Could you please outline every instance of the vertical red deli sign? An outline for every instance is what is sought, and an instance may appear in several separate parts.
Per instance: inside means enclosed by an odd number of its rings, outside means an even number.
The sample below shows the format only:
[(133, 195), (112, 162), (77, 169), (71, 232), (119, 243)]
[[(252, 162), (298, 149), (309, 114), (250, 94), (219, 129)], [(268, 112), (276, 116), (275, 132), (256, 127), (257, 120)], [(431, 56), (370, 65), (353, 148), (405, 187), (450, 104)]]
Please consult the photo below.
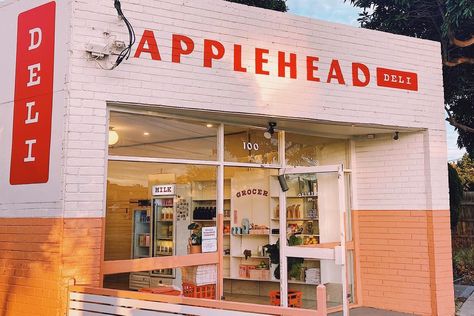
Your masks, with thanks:
[(10, 184), (14, 185), (40, 183), (48, 183), (49, 173), (52, 118), (53, 93), (55, 23), (56, 2), (51, 2), (19, 14), (18, 21), (14, 107)]

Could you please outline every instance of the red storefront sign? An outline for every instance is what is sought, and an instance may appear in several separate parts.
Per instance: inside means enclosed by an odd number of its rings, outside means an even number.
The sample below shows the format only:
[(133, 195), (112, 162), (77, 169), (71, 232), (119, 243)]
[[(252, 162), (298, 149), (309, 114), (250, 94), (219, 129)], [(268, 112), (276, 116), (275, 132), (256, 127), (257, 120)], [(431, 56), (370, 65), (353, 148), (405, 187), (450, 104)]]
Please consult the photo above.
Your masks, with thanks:
[[(227, 54), (233, 54), (233, 71), (240, 72), (249, 72), (252, 65), (254, 73), (258, 75), (275, 76), (294, 79), (302, 78), (312, 82), (335, 84), (359, 87), (368, 87), (374, 75), (368, 65), (358, 62), (344, 62), (334, 58), (323, 60), (318, 56), (301, 56), (295, 53), (280, 51), (273, 51), (266, 48), (250, 47), (254, 57), (249, 60), (254, 61), (254, 65), (246, 64), (242, 56), (242, 45), (236, 44), (226, 46), (219, 41), (208, 39), (203, 39), (202, 44), (204, 48), (202, 52), (195, 51), (195, 40), (185, 35), (171, 34), (171, 63), (181, 63), (188, 55), (199, 54), (202, 59), (202, 67), (211, 68)], [(394, 88), (414, 91), (418, 91), (418, 79), (416, 73), (376, 67), (376, 86)], [(134, 55), (135, 59), (146, 56), (156, 61), (162, 60), (158, 43), (153, 30), (144, 30)], [(275, 57), (279, 70), (273, 74), (270, 70), (270, 55)], [(325, 63), (329, 66), (327, 71), (322, 72), (318, 63)], [(299, 64), (306, 67), (298, 69)], [(343, 70), (343, 66), (351, 71)], [(305, 73), (301, 74), (302, 69)]]
[(400, 89), (410, 90), (414, 91), (418, 91), (418, 85), (417, 74), (415, 73), (396, 70), (383, 68), (377, 68), (377, 85), (379, 86)]
[(51, 136), (53, 95), (54, 55), (55, 31), (55, 22), (56, 2), (50, 2), (19, 14), (18, 23), (15, 83), (13, 129), (10, 180), (11, 185), (39, 183), (47, 183), (49, 176), (50, 150)]

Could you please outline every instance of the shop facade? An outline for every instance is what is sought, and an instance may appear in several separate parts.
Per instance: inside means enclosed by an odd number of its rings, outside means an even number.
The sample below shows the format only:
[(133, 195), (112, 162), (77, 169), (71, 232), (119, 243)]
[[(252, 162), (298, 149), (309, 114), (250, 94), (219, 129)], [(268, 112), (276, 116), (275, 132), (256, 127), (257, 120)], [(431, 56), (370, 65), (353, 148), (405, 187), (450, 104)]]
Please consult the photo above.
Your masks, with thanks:
[(215, 286), (211, 291), (217, 300), (270, 305), (272, 292), (280, 291), (282, 308), (293, 304), (287, 292), (300, 294), (298, 307), (312, 311), (318, 307), (317, 285), (325, 284), (325, 304), (334, 310), (365, 306), (423, 315), (454, 315), (442, 76), (438, 43), (341, 25), (220, 1), (123, 1), (123, 9), (138, 37), (130, 58), (113, 70), (108, 70), (130, 36), (110, 1), (52, 2), (36, 1), (6, 1), (0, 5), (0, 14), (6, 25), (5, 40), (7, 48), (0, 63), (7, 79), (0, 92), (2, 98), (0, 168), (0, 205), (2, 278), (0, 304), (7, 315), (62, 315), (68, 308), (68, 289), (75, 284), (131, 291), (171, 284), (183, 291), (189, 276), (185, 266), (209, 266)]

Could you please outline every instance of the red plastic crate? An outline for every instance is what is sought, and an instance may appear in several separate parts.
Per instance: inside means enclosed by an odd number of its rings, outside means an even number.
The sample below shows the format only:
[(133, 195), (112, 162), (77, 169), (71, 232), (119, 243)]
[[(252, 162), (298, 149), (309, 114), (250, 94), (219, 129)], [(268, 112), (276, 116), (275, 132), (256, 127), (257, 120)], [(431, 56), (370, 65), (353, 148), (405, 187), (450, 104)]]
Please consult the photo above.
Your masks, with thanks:
[(216, 299), (216, 286), (215, 284), (211, 284), (198, 286), (193, 284), (188, 283), (184, 283), (182, 284), (183, 290), (183, 296), (188, 297), (198, 298), (211, 299)]
[(180, 296), (181, 294), (182, 293), (178, 290), (175, 290), (175, 289), (171, 287), (167, 287), (163, 286), (164, 287), (148, 288), (143, 288), (139, 289), (139, 292), (149, 293), (158, 294), (169, 295), (176, 296)]
[[(302, 291), (288, 290), (288, 305), (289, 307), (300, 308), (302, 307)], [(271, 304), (276, 306), (280, 306), (280, 291), (271, 291), (270, 294)]]

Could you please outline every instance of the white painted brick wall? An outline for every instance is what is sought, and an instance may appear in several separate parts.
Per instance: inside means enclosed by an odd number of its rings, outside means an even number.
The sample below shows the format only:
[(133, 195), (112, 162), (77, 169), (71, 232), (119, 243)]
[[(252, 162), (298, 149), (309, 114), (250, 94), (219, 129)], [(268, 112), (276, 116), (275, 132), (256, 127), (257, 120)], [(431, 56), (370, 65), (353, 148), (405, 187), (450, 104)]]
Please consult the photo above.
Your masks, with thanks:
[[(355, 139), (354, 176), (357, 198), (356, 209), (448, 209), (446, 151), (440, 54), (438, 43), (361, 29), (215, 0), (122, 0), (123, 8), (140, 37), (144, 29), (154, 30), (163, 61), (152, 61), (145, 55), (141, 59), (132, 58), (113, 71), (101, 70), (85, 53), (85, 44), (104, 40), (104, 31), (121, 40), (127, 40), (126, 28), (118, 19), (111, 0), (61, 1), (64, 8), (57, 22), (60, 46), (55, 48), (61, 61), (56, 64), (57, 73), (55, 85), (61, 98), (66, 99), (66, 113), (55, 121), (55, 130), (61, 131), (64, 123), (65, 134), (55, 137), (56, 152), (62, 155), (54, 167), (61, 168), (62, 179), (58, 180), (62, 197), (50, 202), (38, 203), (0, 201), (0, 216), (95, 217), (104, 215), (107, 143), (107, 102), (124, 102), (260, 114), (271, 116), (287, 116), (333, 121), (421, 128), (424, 132), (401, 135), (399, 142), (393, 142), (390, 135), (378, 136), (375, 140)], [(344, 74), (349, 74), (351, 62), (364, 62), (374, 74), (376, 66), (418, 72), (420, 89), (414, 92), (375, 87), (375, 77), (367, 88), (310, 82), (306, 81), (303, 59), (307, 55), (320, 56), (319, 73), (323, 81), (332, 57), (340, 60)], [(277, 50), (298, 53), (298, 80), (275, 78)], [(190, 56), (183, 56), (181, 65), (170, 63), (172, 33), (191, 36), (195, 42), (195, 52)], [(213, 69), (202, 68), (203, 38), (219, 40), (226, 46), (227, 54), (223, 60), (214, 62)], [(273, 73), (273, 77), (254, 75), (254, 47), (268, 48), (270, 52), (268, 69)], [(249, 73), (232, 72), (232, 44), (243, 44), (243, 58)], [(42, 2), (4, 1), (0, 10), (16, 4), (27, 9)], [(4, 51), (5, 69), (12, 71), (14, 48)], [(6, 103), (12, 101), (12, 82), (4, 86)], [(7, 41), (13, 48), (17, 36), (12, 28)], [(65, 26), (70, 17), (64, 10), (73, 12), (69, 31)], [(2, 111), (2, 118), (12, 114)], [(35, 194), (34, 188), (23, 191)], [(7, 156), (0, 161), (6, 166)], [(3, 153), (10, 149), (1, 147)]]
[[(121, 39), (126, 39), (125, 27), (118, 21), (110, 0), (74, 2), (74, 13), (70, 78), (70, 105), (68, 113), (69, 124), (65, 178), (69, 189), (65, 194), (66, 216), (102, 215), (105, 183), (104, 171), (106, 166), (106, 101), (131, 102), (193, 108), (284, 116), (296, 116), (337, 121), (406, 126), (431, 129), (425, 134), (444, 135), (441, 69), (438, 43), (429, 42), (334, 24), (218, 1), (123, 1), (123, 8), (140, 36), (144, 28), (155, 31), (163, 61), (152, 61), (145, 58), (131, 59), (114, 71), (103, 71), (93, 62), (87, 60), (84, 50), (86, 42), (103, 40), (103, 32), (107, 31)], [(356, 172), (358, 209), (425, 209), (429, 206), (444, 208), (446, 203), (446, 190), (445, 171), (438, 171), (445, 164), (446, 148), (440, 137), (428, 139), (420, 133), (402, 136), (399, 142), (393, 142), (389, 136), (371, 141), (356, 141)], [(373, 72), (376, 66), (419, 72), (420, 89), (418, 93), (404, 92), (372, 86), (363, 89), (280, 78), (259, 77), (252, 74), (253, 65), (246, 74), (231, 72), (231, 54), (215, 64), (213, 69), (201, 68), (202, 38), (220, 39), (228, 49), (235, 43), (244, 45), (244, 55), (250, 66), (253, 60), (249, 50), (255, 47), (269, 48), (274, 55), (277, 50), (298, 53), (299, 57), (315, 55), (326, 61), (320, 64), (320, 73), (326, 73), (330, 58), (338, 58), (346, 74), (351, 62), (365, 62)], [(170, 59), (170, 38), (173, 33), (187, 35), (195, 40), (195, 54), (182, 58), (182, 64), (171, 64)], [(275, 72), (275, 58), (273, 54), (269, 60), (273, 63), (270, 70)], [(298, 71), (301, 77), (305, 73), (301, 63)], [(436, 192), (432, 202), (426, 193)]]
[[(357, 209), (447, 209), (446, 152), (440, 55), (437, 43), (356, 28), (215, 0), (134, 0), (122, 1), (124, 11), (134, 26), (139, 38), (145, 28), (154, 30), (163, 61), (150, 61), (146, 54), (140, 59), (132, 58), (113, 71), (104, 71), (87, 58), (84, 48), (88, 42), (103, 40), (105, 31), (122, 40), (127, 39), (125, 26), (117, 19), (112, 2), (107, 0), (83, 0), (73, 2), (73, 13), (69, 84), (68, 132), (66, 136), (65, 199), (65, 216), (103, 216), (106, 160), (107, 123), (106, 101), (125, 102), (271, 115), (311, 118), (324, 120), (422, 128), (427, 132), (403, 134), (397, 143), (388, 135), (378, 137), (374, 140), (356, 140), (355, 149), (356, 156), (355, 177), (357, 192)], [(417, 72), (419, 76), (420, 91), (412, 92), (376, 87), (372, 77), (372, 84), (366, 88), (309, 82), (305, 80), (305, 69), (301, 59), (308, 54), (321, 57), (319, 74), (326, 74), (331, 58), (339, 58), (344, 74), (350, 73), (350, 62), (364, 62), (374, 73), (377, 66)], [(298, 74), (301, 79), (295, 80), (254, 75), (252, 50), (256, 47), (271, 49), (269, 71), (276, 73), (276, 51), (298, 52)], [(214, 69), (202, 68), (202, 42), (204, 38), (220, 40), (229, 52), (223, 60), (214, 62)], [(171, 34), (182, 34), (192, 37), (195, 42), (195, 52), (190, 56), (183, 56), (181, 64), (171, 64)], [(243, 44), (243, 54), (249, 73), (232, 72), (232, 54), (230, 50), (233, 44)]]
[(447, 157), (446, 140), (444, 132), (427, 131), (415, 133), (402, 133), (398, 141), (393, 140), (391, 135), (376, 135), (376, 139), (368, 139), (358, 138), (355, 143), (355, 155), (356, 163), (354, 175), (356, 185), (357, 203), (353, 208), (360, 210), (449, 210), (449, 202), (447, 176)]

